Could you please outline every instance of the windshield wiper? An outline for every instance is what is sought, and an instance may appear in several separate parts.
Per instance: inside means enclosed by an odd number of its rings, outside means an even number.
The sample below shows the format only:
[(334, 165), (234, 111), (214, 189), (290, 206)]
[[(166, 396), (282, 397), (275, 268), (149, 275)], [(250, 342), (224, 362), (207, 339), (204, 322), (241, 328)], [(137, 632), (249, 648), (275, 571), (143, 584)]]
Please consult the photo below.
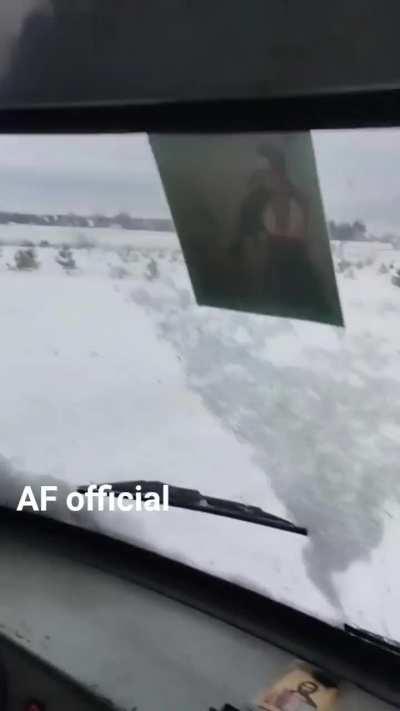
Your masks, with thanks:
[[(248, 522), (282, 530), (306, 536), (308, 532), (306, 528), (294, 524), (287, 520), (266, 512), (258, 507), (237, 502), (203, 495), (199, 491), (178, 486), (169, 486), (169, 506), (176, 507), (216, 515)], [(110, 483), (111, 488), (108, 493), (112, 492), (116, 495), (125, 492), (129, 492), (135, 498), (137, 494), (137, 487), (141, 486), (141, 495), (148, 493), (155, 493), (162, 497), (165, 482), (141, 480)], [(84, 494), (88, 491), (89, 486), (80, 486), (77, 491)]]

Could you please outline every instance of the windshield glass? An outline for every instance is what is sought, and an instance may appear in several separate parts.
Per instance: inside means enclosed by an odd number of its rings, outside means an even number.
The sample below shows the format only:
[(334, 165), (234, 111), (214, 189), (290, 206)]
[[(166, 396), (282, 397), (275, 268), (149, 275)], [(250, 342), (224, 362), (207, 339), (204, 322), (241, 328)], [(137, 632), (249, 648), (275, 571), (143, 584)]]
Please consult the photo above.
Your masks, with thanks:
[[(0, 403), (0, 500), (14, 508), (25, 483), (60, 483), (67, 488), (90, 483), (150, 479), (197, 489), (207, 495), (252, 504), (308, 528), (308, 538), (237, 521), (179, 509), (156, 513), (83, 513), (78, 520), (229, 579), (334, 623), (349, 623), (400, 640), (396, 600), (400, 592), (396, 561), (399, 507), (397, 464), (400, 435), (400, 293), (399, 130), (316, 132), (313, 139), (345, 328), (197, 305), (183, 256), (147, 137), (138, 136), (0, 137), (0, 332), (1, 336)], [(65, 517), (63, 508), (55, 503), (48, 514)]]

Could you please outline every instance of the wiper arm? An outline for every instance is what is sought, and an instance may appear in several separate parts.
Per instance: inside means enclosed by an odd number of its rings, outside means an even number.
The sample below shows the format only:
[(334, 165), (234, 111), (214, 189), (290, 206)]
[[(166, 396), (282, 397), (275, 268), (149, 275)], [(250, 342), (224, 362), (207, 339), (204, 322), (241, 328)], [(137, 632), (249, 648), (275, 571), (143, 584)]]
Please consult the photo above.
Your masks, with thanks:
[[(169, 506), (207, 513), (248, 522), (282, 530), (306, 536), (308, 532), (306, 528), (294, 524), (287, 520), (266, 512), (258, 507), (237, 502), (203, 495), (199, 491), (178, 486), (169, 486)], [(158, 494), (162, 500), (165, 482), (141, 480), (110, 483), (111, 489), (106, 494), (112, 492), (116, 495), (128, 491), (135, 499), (138, 492), (136, 487), (140, 486), (142, 496), (149, 492)], [(88, 491), (89, 486), (80, 486), (77, 491), (84, 494)]]

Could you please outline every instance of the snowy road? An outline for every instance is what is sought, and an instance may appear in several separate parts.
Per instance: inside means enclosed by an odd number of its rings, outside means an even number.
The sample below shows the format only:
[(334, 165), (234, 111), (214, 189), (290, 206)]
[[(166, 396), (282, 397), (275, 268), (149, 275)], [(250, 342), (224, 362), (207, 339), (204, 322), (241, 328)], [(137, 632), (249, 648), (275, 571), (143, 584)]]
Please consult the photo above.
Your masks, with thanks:
[[(38, 249), (40, 269), (30, 273), (9, 270), (16, 248), (4, 245), (0, 259), (0, 323), (1, 345), (0, 392), (0, 452), (5, 458), (0, 488), (4, 497), (32, 480), (47, 482), (52, 476), (74, 485), (90, 481), (107, 481), (137, 478), (157, 478), (258, 505), (310, 527), (310, 540), (258, 527), (182, 511), (157, 514), (106, 514), (94, 522), (123, 536), (252, 587), (331, 621), (345, 620), (399, 639), (400, 625), (393, 612), (400, 589), (400, 580), (394, 562), (399, 524), (399, 486), (396, 465), (400, 435), (400, 333), (397, 327), (400, 311), (400, 292), (378, 268), (377, 260), (357, 271), (354, 277), (339, 277), (347, 331), (322, 326), (196, 307), (183, 263), (171, 245), (162, 250), (153, 244), (151, 251), (139, 248), (129, 256), (105, 249), (73, 250), (78, 269), (69, 276), (54, 262), (55, 249)], [(157, 265), (155, 275), (148, 265), (152, 259)]]

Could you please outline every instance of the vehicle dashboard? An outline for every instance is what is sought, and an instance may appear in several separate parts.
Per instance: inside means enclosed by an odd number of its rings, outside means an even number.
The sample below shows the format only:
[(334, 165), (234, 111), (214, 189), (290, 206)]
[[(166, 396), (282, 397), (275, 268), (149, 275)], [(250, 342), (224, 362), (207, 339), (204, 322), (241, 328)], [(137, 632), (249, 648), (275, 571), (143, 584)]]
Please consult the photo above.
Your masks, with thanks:
[[(126, 711), (163, 709), (167, 711), (207, 711), (211, 708), (222, 709), (227, 702), (239, 709), (263, 688), (287, 671), (297, 655), (261, 638), (262, 634), (248, 633), (239, 621), (231, 624), (173, 597), (159, 571), (154, 573), (153, 582), (142, 586), (140, 579), (146, 568), (146, 558), (135, 560), (135, 548), (130, 555), (132, 568), (137, 567), (137, 581), (130, 575), (122, 551), (129, 555), (129, 548), (113, 548), (112, 542), (103, 541), (103, 561), (86, 544), (87, 532), (43, 524), (35, 515), (34, 520), (2, 512), (0, 519), (0, 568), (2, 575), (0, 602), (0, 659), (7, 690), (7, 700), (1, 708), (7, 711), (40, 711), (69, 708), (80, 709), (115, 708)], [(343, 681), (337, 711), (385, 709), (390, 707), (347, 681)], [(193, 593), (201, 600), (207, 594), (207, 579), (197, 578), (193, 583)], [(179, 585), (176, 565), (170, 564), (170, 585)], [(109, 545), (118, 573), (108, 570)], [(235, 598), (224, 600), (228, 610), (235, 614)], [(63, 536), (70, 543), (69, 548), (62, 544)], [(265, 623), (269, 615), (266, 606)]]

